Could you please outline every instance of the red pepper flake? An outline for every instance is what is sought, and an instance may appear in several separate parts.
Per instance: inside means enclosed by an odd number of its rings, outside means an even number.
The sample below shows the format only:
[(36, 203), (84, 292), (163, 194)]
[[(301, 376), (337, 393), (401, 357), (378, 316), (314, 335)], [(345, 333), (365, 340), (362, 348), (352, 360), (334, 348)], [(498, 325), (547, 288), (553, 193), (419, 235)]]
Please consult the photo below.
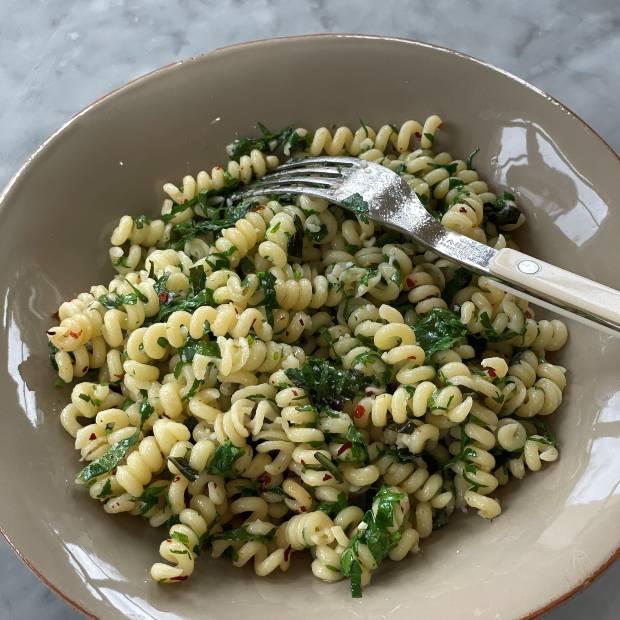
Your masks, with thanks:
[(159, 298), (159, 302), (162, 304), (167, 302), (169, 297), (168, 293), (164, 292), (160, 292), (158, 298)]
[(120, 373), (122, 374), (115, 374), (114, 376), (120, 379), (122, 379), (124, 375), (125, 374)]
[(421, 139), (422, 136), (420, 132), (415, 132), (415, 134), (414, 134), (416, 138)]
[(112, 475), (116, 475), (117, 470), (116, 466), (112, 471), (111, 473)]
[(82, 332), (80, 331), (76, 332), (74, 331), (70, 331), (69, 334), (71, 337), (76, 339), (79, 338)]
[(465, 207), (460, 207), (459, 210), (459, 212), (464, 213), (468, 212), (467, 211)]
[(327, 481), (333, 478), (332, 477), (330, 474), (326, 473), (323, 478), (322, 480), (325, 481)]
[(303, 465), (305, 465), (305, 461), (302, 459), (300, 459), (300, 463)]
[(302, 318), (299, 318), (299, 322), (303, 327), (304, 323)]
[(491, 368), (488, 368), (487, 371), (490, 377), (496, 377), (497, 373), (496, 373), (495, 369)]
[(408, 359), (413, 360), (417, 359), (415, 355), (412, 355), (408, 357)]
[(532, 318), (532, 315), (529, 309), (527, 310), (526, 310), (524, 314), (525, 314), (525, 317), (529, 319), (530, 318)]
[(257, 480), (260, 484), (262, 490), (265, 490), (265, 488), (271, 481), (271, 477), (268, 473), (263, 473), (262, 475), (257, 478)]
[(304, 506), (301, 506), (300, 508), (300, 512), (306, 512), (307, 510), (308, 509)]
[(288, 561), (292, 550), (292, 548), (290, 544), (285, 550), (284, 553), (284, 561)]
[(294, 390), (292, 391), (295, 396), (298, 396), (298, 391), (296, 390)]
[(415, 287), (416, 283), (416, 280), (412, 277), (410, 276), (406, 278), (406, 285), (411, 288)]
[(90, 437), (89, 435), (89, 440), (93, 440), (97, 439), (97, 437), (95, 433), (91, 433)]
[(188, 579), (188, 577), (186, 576), (181, 575), (179, 576), (178, 576), (171, 578), (171, 581), (183, 581)]
[(177, 482), (180, 481), (181, 477), (180, 479), (180, 476), (177, 475), (173, 480), (173, 482)]
[(339, 456), (344, 452), (349, 449), (352, 448), (352, 442), (348, 441), (341, 445), (337, 452), (337, 456)]
[(366, 412), (364, 406), (360, 404), (355, 408), (354, 415), (355, 418), (360, 418), (364, 416)]

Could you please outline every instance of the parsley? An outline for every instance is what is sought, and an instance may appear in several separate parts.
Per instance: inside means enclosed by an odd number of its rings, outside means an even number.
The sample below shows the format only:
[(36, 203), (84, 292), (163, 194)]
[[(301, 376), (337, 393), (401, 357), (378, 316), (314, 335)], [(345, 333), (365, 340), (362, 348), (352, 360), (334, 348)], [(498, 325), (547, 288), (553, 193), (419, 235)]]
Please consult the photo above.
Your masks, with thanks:
[(501, 197), (497, 197), (493, 203), (484, 204), (484, 212), (488, 221), (494, 223), (499, 227), (513, 225), (517, 223), (521, 215), (521, 211), (516, 204), (514, 195), (505, 191)]
[(308, 136), (302, 136), (293, 128), (289, 126), (284, 128), (278, 132), (272, 133), (266, 126), (259, 122), (257, 126), (262, 135), (258, 137), (245, 137), (236, 139), (232, 144), (228, 145), (227, 151), (230, 158), (237, 161), (244, 155), (248, 155), (255, 149), (265, 152), (273, 152), (282, 147), (289, 150), (303, 148), (308, 145)]
[(268, 321), (273, 325), (274, 318), (273, 315), (273, 309), (277, 307), (277, 301), (275, 287), (276, 279), (274, 275), (269, 272), (260, 272), (256, 274), (259, 280), (259, 287), (263, 293), (263, 298), (260, 303), (265, 306)]
[(130, 448), (138, 442), (141, 433), (142, 427), (146, 421), (153, 413), (154, 409), (145, 397), (141, 404), (139, 409), (141, 418), (140, 425), (133, 434), (115, 443), (99, 458), (91, 462), (79, 472), (76, 478), (76, 483), (81, 484), (87, 483), (101, 475), (112, 471), (126, 455)]
[(449, 164), (440, 164), (432, 162), (428, 165), (435, 169), (446, 169), (449, 175), (450, 176), (454, 175), (457, 169), (457, 163), (453, 162)]
[(474, 273), (463, 267), (457, 268), (452, 277), (447, 283), (442, 293), (442, 297), (449, 305), (452, 301), (452, 300), (458, 291), (467, 286), (468, 286), (472, 279)]
[(284, 370), (286, 375), (295, 385), (302, 387), (307, 391), (309, 400), (318, 408), (327, 407), (337, 409), (341, 408), (345, 400), (350, 399), (362, 392), (368, 383), (368, 379), (358, 371), (338, 368), (326, 360), (313, 357), (308, 357), (301, 368), (292, 368)]
[(109, 477), (105, 482), (103, 487), (99, 494), (96, 496), (101, 499), (109, 497), (112, 493), (111, 483), (111, 479)]
[(139, 215), (135, 216), (131, 216), (134, 222), (135, 227), (138, 229), (142, 229), (145, 225), (150, 225), (151, 221), (147, 216), (143, 215)]
[(159, 496), (169, 487), (165, 484), (160, 484), (156, 483), (145, 489), (142, 495), (135, 500), (140, 504), (139, 511), (139, 515), (144, 515), (150, 511), (158, 502)]
[(182, 475), (188, 480), (192, 482), (196, 480), (199, 472), (191, 466), (186, 458), (180, 457), (172, 457), (168, 456), (168, 461), (174, 465), (180, 473)]
[(391, 456), (395, 460), (400, 463), (410, 463), (414, 462), (415, 457), (408, 449), (404, 448), (389, 447), (384, 450), (382, 454)]
[(451, 190), (457, 188), (464, 187), (464, 183), (461, 179), (453, 177), (449, 177), (449, 190)]
[(217, 475), (232, 479), (235, 475), (231, 468), (236, 460), (246, 452), (242, 449), (235, 446), (229, 441), (218, 446), (208, 465), (208, 473), (212, 475)]
[(191, 363), (197, 353), (208, 357), (221, 358), (221, 353), (218, 345), (216, 341), (196, 340), (189, 338), (183, 346), (178, 350), (181, 363)]
[(229, 259), (237, 250), (236, 246), (232, 245), (224, 252), (217, 252), (209, 254), (206, 261), (213, 269), (215, 271), (222, 269), (228, 269), (230, 266), (230, 261)]
[(323, 502), (318, 505), (316, 509), (317, 510), (324, 512), (333, 519), (340, 512), (348, 506), (347, 498), (344, 492), (339, 493), (335, 502)]
[(287, 253), (290, 258), (302, 259), (304, 232), (303, 224), (299, 216), (295, 215), (294, 219), (295, 229), (295, 234), (289, 237), (287, 249)]
[(217, 533), (213, 537), (214, 540), (248, 541), (254, 541), (266, 544), (272, 540), (275, 534), (277, 528), (275, 527), (266, 534), (255, 534), (248, 531), (246, 527), (242, 527), (240, 528), (227, 530)]
[(341, 559), (341, 569), (344, 576), (350, 578), (352, 596), (356, 598), (361, 597), (361, 564), (359, 558), (359, 544), (365, 544), (374, 559), (377, 566), (385, 559), (392, 548), (397, 545), (401, 534), (397, 531), (388, 531), (395, 528), (394, 506), (406, 496), (402, 493), (393, 491), (387, 487), (382, 487), (377, 493), (373, 501), (373, 507), (365, 513), (362, 522), (366, 524), (366, 528), (360, 530), (354, 535), (342, 554)]
[(342, 206), (354, 212), (359, 220), (367, 225), (369, 222), (368, 216), (369, 208), (368, 203), (364, 199), (360, 193), (354, 193), (347, 198), (341, 201)]
[[(532, 422), (544, 440), (548, 445), (555, 446), (557, 445), (557, 439), (554, 433), (547, 428), (543, 421), (535, 417), (528, 421)], [(534, 441), (538, 441), (542, 444), (541, 440), (533, 439)], [(528, 438), (532, 439), (532, 435)]]
[(320, 465), (330, 472), (333, 477), (339, 482), (343, 482), (343, 478), (341, 473), (336, 465), (327, 457), (323, 454), (318, 451), (314, 453), (314, 457), (319, 461)]
[(433, 134), (426, 132), (423, 134), (431, 144), (432, 145), (434, 141), (434, 134)]
[(430, 312), (417, 320), (413, 327), (416, 336), (417, 342), (424, 350), (427, 356), (429, 356), (436, 352), (450, 349), (463, 343), (468, 332), (466, 327), (460, 321), (458, 316), (454, 313), (445, 309), (435, 308)]
[(187, 535), (183, 533), (178, 531), (174, 531), (170, 535), (172, 539), (176, 541), (189, 548), (190, 541)]
[(138, 297), (135, 293), (131, 293), (119, 295), (115, 293), (109, 293), (99, 297), (98, 300), (106, 309), (115, 309), (125, 305), (137, 305)]
[(473, 160), (476, 155), (480, 152), (480, 147), (477, 147), (467, 156), (466, 161), (466, 166), (468, 170), (471, 170), (473, 165)]
[(517, 332), (510, 330), (505, 331), (499, 334), (494, 329), (490, 318), (486, 312), (484, 312), (479, 315), (480, 324), (481, 323), (485, 329), (481, 336), (490, 342), (502, 342), (524, 334), (527, 328), (527, 324), (525, 322), (521, 331)]
[(194, 290), (193, 294), (183, 298), (167, 288), (166, 283), (170, 274), (164, 274), (161, 278), (157, 279), (154, 285), (154, 290), (158, 294), (160, 305), (160, 309), (156, 316), (148, 318), (144, 325), (147, 326), (159, 322), (165, 322), (174, 311), (183, 310), (192, 313), (199, 307), (207, 305), (215, 307), (215, 303), (212, 290), (208, 288), (204, 288), (199, 291)]
[(366, 268), (366, 272), (364, 274), (360, 279), (360, 284), (363, 286), (368, 287), (369, 283), (370, 280), (377, 276), (378, 272), (378, 270), (374, 268)]

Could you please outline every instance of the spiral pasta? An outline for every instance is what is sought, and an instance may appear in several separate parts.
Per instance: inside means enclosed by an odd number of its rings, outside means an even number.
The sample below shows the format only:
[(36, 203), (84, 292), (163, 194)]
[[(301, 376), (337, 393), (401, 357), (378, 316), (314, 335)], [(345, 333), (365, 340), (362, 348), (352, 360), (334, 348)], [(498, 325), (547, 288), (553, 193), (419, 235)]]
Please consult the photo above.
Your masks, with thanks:
[(434, 149), (442, 118), (435, 115), (394, 125), (282, 130), (274, 134), (261, 125), (262, 136), (236, 139), (228, 148), (230, 162), (165, 185), (160, 217), (124, 215), (111, 234), (109, 254), (117, 274), (107, 285), (97, 285), (60, 305), (57, 324), (48, 329), (50, 358), (63, 384), (79, 379), (59, 417), (83, 463), (76, 479), (108, 514), (129, 513), (167, 530), (149, 574), (155, 582), (174, 584), (190, 578), (203, 551), (241, 567), (249, 564), (260, 578), (289, 568), (293, 554), (310, 553), (312, 574), (327, 583), (349, 578), (352, 595), (358, 596), (385, 559), (406, 560), (459, 509), (493, 520), (503, 512), (496, 489), (559, 459), (558, 443), (544, 421), (560, 408), (567, 383), (566, 369), (546, 359), (567, 343), (567, 328), (560, 320), (538, 320), (527, 302), (497, 288), (491, 279), (476, 275), (399, 235), (322, 199), (306, 196), (239, 201), (233, 195), (239, 185), (261, 177), (278, 165), (280, 151), (287, 157), (346, 154), (384, 165), (401, 177), (442, 225), (492, 247), (515, 247), (510, 234), (525, 222), (512, 193), (495, 194), (467, 161)]

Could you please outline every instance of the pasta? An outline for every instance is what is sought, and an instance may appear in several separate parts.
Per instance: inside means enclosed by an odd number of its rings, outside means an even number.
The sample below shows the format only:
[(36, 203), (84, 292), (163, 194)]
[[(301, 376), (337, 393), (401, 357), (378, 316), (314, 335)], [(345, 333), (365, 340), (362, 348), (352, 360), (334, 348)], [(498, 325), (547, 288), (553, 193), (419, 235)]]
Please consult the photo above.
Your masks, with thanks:
[(110, 258), (117, 273), (108, 285), (98, 285), (59, 306), (58, 324), (48, 330), (50, 357), (62, 384), (78, 379), (59, 418), (85, 465), (76, 478), (109, 514), (130, 513), (167, 530), (150, 573), (155, 582), (182, 582), (198, 569), (201, 551), (228, 558), (236, 567), (251, 564), (259, 577), (288, 569), (295, 553), (311, 553), (313, 575), (328, 583), (349, 577), (353, 596), (358, 596), (384, 560), (404, 561), (458, 509), (492, 520), (502, 513), (499, 488), (558, 459), (557, 441), (543, 420), (561, 406), (567, 371), (546, 358), (567, 343), (567, 329), (560, 320), (538, 320), (527, 303), (404, 237), (317, 198), (305, 197), (232, 202), (231, 193), (279, 165), (278, 150), (286, 157), (347, 154), (380, 163), (402, 176), (427, 208), (444, 226), (494, 247), (514, 246), (510, 233), (525, 222), (512, 194), (494, 195), (472, 165), (475, 150), (465, 161), (433, 149), (442, 120), (434, 114), (422, 123), (410, 119), (399, 127), (292, 129), (237, 140), (228, 147), (229, 163), (164, 186), (166, 197), (158, 220), (141, 215), (123, 215), (111, 236)]

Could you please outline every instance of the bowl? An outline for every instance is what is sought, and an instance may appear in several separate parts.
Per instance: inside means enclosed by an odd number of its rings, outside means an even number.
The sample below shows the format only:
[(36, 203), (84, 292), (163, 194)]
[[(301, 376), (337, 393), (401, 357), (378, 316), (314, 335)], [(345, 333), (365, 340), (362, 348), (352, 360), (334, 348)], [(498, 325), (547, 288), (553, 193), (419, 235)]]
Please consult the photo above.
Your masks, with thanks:
[(368, 123), (374, 125), (439, 114), (445, 121), (438, 144), (463, 157), (479, 145), (478, 169), (494, 188), (515, 188), (528, 217), (526, 250), (538, 257), (616, 288), (620, 210), (617, 206), (618, 157), (590, 128), (557, 101), (512, 75), (456, 52), (416, 42), (368, 36), (330, 35), (260, 41), (227, 48), (160, 69), (102, 98), (67, 123), (32, 156), (2, 194), (0, 242), (3, 331), (0, 336), (3, 431), (0, 436), (3, 477), (0, 525), (17, 554), (53, 589), (86, 614), (104, 618), (219, 618), (248, 615), (258, 618), (384, 618), (408, 616), (422, 618), (514, 618), (537, 614), (584, 586), (615, 557), (620, 543), (618, 477), (620, 469), (620, 341), (570, 321), (570, 343), (556, 360), (569, 368), (569, 386), (554, 422), (561, 449), (560, 461), (508, 488), (502, 496), (504, 514), (491, 522), (468, 515), (432, 536), (418, 556), (378, 572), (361, 600), (352, 600), (345, 586), (316, 582), (303, 561), (276, 578), (258, 579), (252, 572), (203, 558), (192, 580), (179, 587), (161, 587), (148, 579), (148, 568), (156, 559), (161, 533), (132, 518), (110, 517), (72, 482), (79, 466), (71, 442), (57, 419), (68, 393), (54, 388), (54, 374), (48, 363), (45, 333), (60, 302), (113, 275), (106, 255), (110, 231), (123, 213), (158, 213), (162, 184), (225, 160), (224, 146), (235, 136), (252, 133), (257, 120), (270, 127)]

